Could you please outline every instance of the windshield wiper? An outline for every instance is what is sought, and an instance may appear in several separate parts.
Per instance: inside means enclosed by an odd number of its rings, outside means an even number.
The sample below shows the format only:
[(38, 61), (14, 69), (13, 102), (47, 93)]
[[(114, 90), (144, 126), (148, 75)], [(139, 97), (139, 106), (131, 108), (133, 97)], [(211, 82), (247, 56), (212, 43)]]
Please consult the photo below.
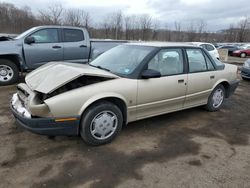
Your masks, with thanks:
[(110, 70), (101, 66), (97, 66), (90, 64), (89, 65), (100, 69), (105, 70), (109, 72), (112, 72)]

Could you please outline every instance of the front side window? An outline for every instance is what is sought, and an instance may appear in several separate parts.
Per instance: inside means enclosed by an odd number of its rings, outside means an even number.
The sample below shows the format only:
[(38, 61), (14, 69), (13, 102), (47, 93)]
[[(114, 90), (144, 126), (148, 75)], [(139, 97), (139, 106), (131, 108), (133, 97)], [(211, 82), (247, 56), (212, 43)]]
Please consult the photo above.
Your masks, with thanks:
[(59, 42), (59, 40), (58, 31), (59, 30), (51, 28), (53, 29), (44, 29), (37, 31), (30, 35), (30, 36), (35, 38), (35, 43), (55, 43)]
[(162, 76), (166, 76), (179, 74), (183, 73), (183, 61), (182, 50), (180, 49), (163, 49), (155, 55), (148, 64), (148, 69), (155, 70), (161, 73)]
[(65, 29), (63, 30), (64, 32), (64, 42), (75, 42), (82, 41), (84, 40), (84, 36), (82, 31), (78, 29)]
[(186, 51), (187, 53), (189, 65), (189, 72), (191, 73), (195, 72), (199, 72), (206, 71), (207, 69), (206, 61), (202, 51), (201, 49), (187, 49)]

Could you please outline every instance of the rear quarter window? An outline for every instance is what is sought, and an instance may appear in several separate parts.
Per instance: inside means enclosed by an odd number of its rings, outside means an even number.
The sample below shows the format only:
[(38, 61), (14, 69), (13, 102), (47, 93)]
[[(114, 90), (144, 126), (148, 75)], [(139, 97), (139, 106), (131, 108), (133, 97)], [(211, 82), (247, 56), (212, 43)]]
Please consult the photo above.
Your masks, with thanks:
[(209, 51), (213, 51), (215, 49), (212, 45), (206, 44), (206, 49)]

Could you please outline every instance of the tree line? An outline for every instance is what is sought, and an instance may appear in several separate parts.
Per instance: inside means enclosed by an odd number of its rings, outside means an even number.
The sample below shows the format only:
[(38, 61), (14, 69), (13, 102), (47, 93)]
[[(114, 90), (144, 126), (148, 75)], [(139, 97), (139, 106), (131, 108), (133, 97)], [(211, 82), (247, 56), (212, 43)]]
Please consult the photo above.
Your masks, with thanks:
[(250, 42), (250, 19), (247, 17), (234, 24), (229, 25), (227, 29), (222, 30), (218, 32), (209, 32), (205, 20), (200, 20), (190, 21), (185, 28), (183, 23), (175, 21), (173, 24), (175, 28), (166, 26), (162, 27), (159, 21), (154, 19), (149, 15), (145, 14), (141, 15), (124, 15), (122, 11), (118, 11), (108, 14), (99, 21), (93, 20), (90, 14), (83, 9), (66, 9), (59, 3), (55, 3), (49, 6), (44, 10), (40, 10), (35, 14), (30, 7), (26, 6), (22, 8), (18, 8), (14, 4), (6, 3), (0, 3), (0, 33), (20, 33), (32, 27), (40, 25), (66, 25), (83, 27), (87, 28), (92, 38), (119, 39), (125, 40), (162, 41), (174, 41), (178, 42), (193, 41), (220, 42)]

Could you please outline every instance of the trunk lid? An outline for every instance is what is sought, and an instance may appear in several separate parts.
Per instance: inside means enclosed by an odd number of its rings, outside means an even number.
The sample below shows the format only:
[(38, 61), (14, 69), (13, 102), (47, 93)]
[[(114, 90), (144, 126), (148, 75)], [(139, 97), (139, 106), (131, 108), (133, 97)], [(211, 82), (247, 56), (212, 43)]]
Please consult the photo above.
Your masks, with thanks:
[(32, 90), (46, 94), (50, 93), (71, 81), (85, 75), (92, 76), (97, 76), (111, 78), (115, 78), (119, 77), (107, 71), (96, 68), (86, 64), (65, 63), (61, 62), (50, 62), (52, 63), (48, 63), (33, 71), (26, 76), (25, 80), (27, 84)]

